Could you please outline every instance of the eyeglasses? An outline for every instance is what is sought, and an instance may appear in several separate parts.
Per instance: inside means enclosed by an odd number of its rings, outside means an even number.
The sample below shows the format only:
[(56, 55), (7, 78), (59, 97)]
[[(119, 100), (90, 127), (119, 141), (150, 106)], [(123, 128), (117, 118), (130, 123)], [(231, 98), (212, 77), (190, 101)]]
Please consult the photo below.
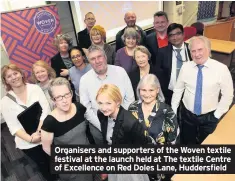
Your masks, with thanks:
[(71, 98), (72, 96), (72, 92), (68, 92), (70, 93), (67, 93), (62, 96), (63, 95), (52, 98), (56, 101), (60, 101), (64, 99), (62, 98), (68, 99), (66, 98)]
[(71, 56), (71, 58), (72, 60), (82, 57), (82, 55), (78, 54), (77, 55)]
[(95, 19), (93, 18), (88, 18), (84, 20), (91, 21), (95, 21)]
[(174, 34), (170, 34), (168, 35), (169, 37), (170, 38), (176, 35), (178, 36), (182, 34), (182, 32), (178, 32)]

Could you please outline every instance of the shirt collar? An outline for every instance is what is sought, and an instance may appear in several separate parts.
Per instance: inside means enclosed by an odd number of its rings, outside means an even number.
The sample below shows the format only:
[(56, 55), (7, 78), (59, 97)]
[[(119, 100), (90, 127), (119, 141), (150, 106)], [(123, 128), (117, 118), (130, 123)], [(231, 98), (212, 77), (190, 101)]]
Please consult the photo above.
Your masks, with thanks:
[(185, 44), (184, 42), (180, 48), (178, 48), (173, 45), (172, 44), (173, 50), (179, 49), (184, 50), (185, 48)]
[[(212, 65), (211, 64), (210, 57), (208, 57), (208, 59), (206, 61), (203, 65), (208, 68)], [(193, 66), (194, 67), (196, 67), (198, 65), (193, 61), (192, 60)]]
[[(110, 76), (110, 71), (109, 66), (108, 64), (107, 67), (106, 78), (107, 78), (109, 74)], [(95, 69), (92, 69), (93, 73), (97, 78), (98, 79), (100, 80), (99, 75), (93, 70)]]

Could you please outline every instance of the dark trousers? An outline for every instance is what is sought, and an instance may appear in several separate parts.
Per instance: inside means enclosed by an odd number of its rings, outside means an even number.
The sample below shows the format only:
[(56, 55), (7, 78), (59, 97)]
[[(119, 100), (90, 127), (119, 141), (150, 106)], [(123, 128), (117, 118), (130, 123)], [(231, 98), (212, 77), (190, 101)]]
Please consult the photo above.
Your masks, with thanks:
[(182, 104), (181, 111), (181, 118), (180, 123), (181, 131), (180, 129), (181, 143), (184, 144), (201, 144), (208, 135), (212, 133), (215, 130), (218, 123), (218, 119), (214, 117), (214, 111), (201, 115), (198, 116), (192, 113), (188, 110), (185, 108), (184, 104)]
[(42, 148), (42, 145), (39, 145), (33, 148), (27, 149), (23, 149), (22, 151), (37, 164), (40, 171), (44, 178), (48, 181), (53, 181), (57, 179), (58, 177), (58, 175), (54, 175), (50, 173), (50, 156), (45, 153)]

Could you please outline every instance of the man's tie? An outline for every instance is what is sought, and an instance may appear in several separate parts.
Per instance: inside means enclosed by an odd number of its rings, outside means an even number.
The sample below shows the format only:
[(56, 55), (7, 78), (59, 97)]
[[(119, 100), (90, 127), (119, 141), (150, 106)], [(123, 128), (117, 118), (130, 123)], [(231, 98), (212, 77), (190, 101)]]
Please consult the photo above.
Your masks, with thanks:
[(175, 50), (177, 53), (176, 57), (177, 59), (177, 66), (176, 79), (177, 79), (181, 68), (183, 63), (181, 53), (180, 55), (181, 49), (175, 49)]
[(196, 115), (200, 115), (202, 110), (202, 87), (203, 81), (202, 68), (205, 66), (203, 65), (197, 65), (198, 69), (197, 79), (196, 86), (195, 100), (194, 103), (194, 112)]

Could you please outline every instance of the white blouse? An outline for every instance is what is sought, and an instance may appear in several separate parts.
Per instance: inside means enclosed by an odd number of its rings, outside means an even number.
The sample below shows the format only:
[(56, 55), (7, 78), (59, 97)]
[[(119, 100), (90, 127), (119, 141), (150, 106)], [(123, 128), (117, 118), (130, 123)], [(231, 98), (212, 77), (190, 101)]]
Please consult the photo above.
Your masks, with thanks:
[[(13, 91), (11, 91), (7, 92), (16, 98), (16, 104), (15, 102), (6, 96), (3, 97), (1, 101), (1, 111), (4, 119), (8, 127), (11, 134), (14, 135), (18, 130), (23, 129), (23, 127), (19, 121), (17, 117), (24, 110), (21, 106), (17, 104), (18, 103), (27, 107), (31, 106), (34, 103), (38, 101), (40, 104), (42, 108), (42, 114), (40, 118), (43, 121), (50, 112), (50, 109), (49, 104), (42, 90), (38, 85), (30, 84), (26, 84), (27, 92), (27, 100), (25, 105), (16, 95)], [(33, 144), (35, 143), (30, 143), (16, 136), (15, 137), (16, 148), (23, 149), (29, 149), (34, 147), (40, 144), (41, 143)]]

